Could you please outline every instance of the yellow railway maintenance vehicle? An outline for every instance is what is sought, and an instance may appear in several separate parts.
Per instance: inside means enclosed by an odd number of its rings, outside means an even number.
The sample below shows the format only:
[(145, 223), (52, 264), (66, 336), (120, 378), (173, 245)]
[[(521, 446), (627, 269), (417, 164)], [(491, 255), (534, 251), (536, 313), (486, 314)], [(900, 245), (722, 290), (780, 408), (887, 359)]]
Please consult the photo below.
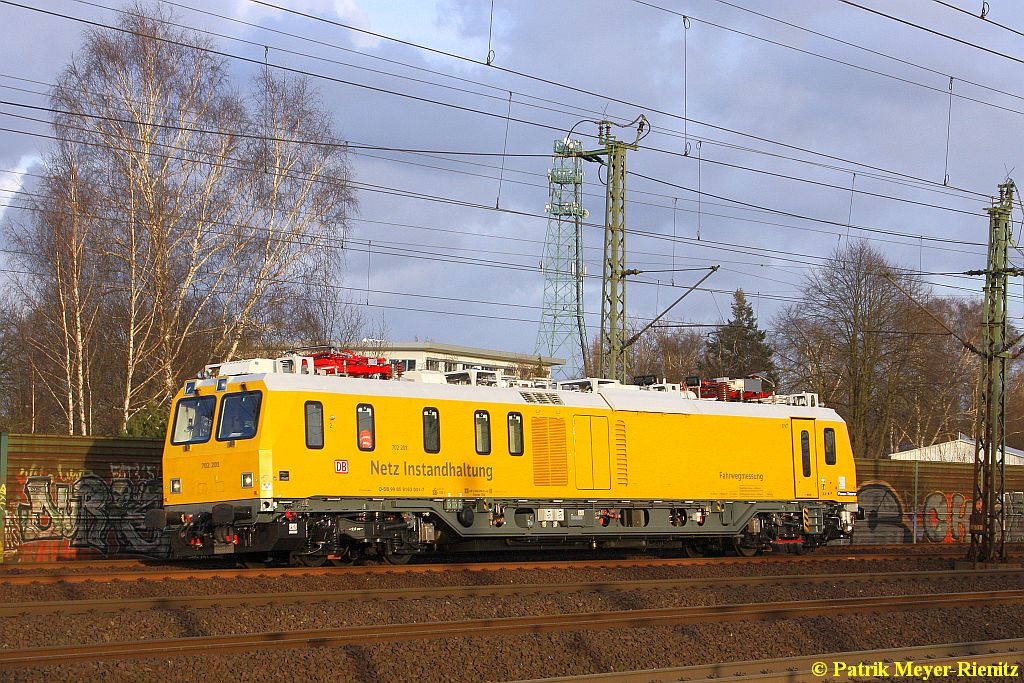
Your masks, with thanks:
[(815, 394), (760, 398), (757, 402), (704, 399), (678, 385), (628, 386), (605, 380), (583, 380), (558, 384), (505, 381), (481, 370), (446, 377), (440, 373), (409, 373), (401, 380), (356, 378), (316, 366), (312, 357), (293, 355), (277, 360), (259, 359), (213, 365), (179, 392), (172, 409), (163, 460), (164, 507), (149, 512), (147, 525), (170, 530), (176, 557), (238, 556), (243, 560), (273, 559), (311, 565), (377, 555), (395, 563), (440, 550), (559, 546), (602, 548), (681, 548), (695, 554), (725, 547), (747, 556), (774, 545), (799, 551), (851, 536), (857, 506), (854, 461), (845, 424), (833, 410), (818, 406)]

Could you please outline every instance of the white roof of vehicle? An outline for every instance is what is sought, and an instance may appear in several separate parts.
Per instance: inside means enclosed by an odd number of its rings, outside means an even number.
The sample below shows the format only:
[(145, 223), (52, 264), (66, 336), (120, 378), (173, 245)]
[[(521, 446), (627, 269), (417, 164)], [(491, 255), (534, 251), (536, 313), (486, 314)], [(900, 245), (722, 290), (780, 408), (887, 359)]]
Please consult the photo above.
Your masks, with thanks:
[[(579, 408), (681, 414), (726, 415), (771, 418), (802, 417), (842, 421), (833, 409), (817, 407), (691, 399), (672, 392), (638, 390), (634, 387), (609, 386), (601, 387), (595, 392), (568, 391), (562, 390), (443, 384), (286, 373), (265, 373), (230, 377), (231, 384), (263, 380), (270, 391), (301, 391), (368, 396), (398, 396), (428, 400), (477, 401), (481, 403), (534, 404), (553, 404)], [(200, 380), (200, 386), (212, 384), (217, 380)]]

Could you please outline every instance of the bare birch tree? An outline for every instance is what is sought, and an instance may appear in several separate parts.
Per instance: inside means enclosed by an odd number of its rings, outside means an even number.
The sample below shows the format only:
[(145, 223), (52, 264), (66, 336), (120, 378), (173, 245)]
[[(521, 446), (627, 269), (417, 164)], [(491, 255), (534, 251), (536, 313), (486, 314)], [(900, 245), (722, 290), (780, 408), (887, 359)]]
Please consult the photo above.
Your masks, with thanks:
[(46, 189), (26, 226), (8, 226), (32, 264), (22, 297), (33, 318), (46, 324), (29, 340), (36, 352), (40, 382), (65, 415), (67, 432), (89, 433), (95, 412), (92, 375), (101, 367), (104, 374), (97, 404), (122, 434), (141, 410), (146, 421), (167, 404), (184, 377), (211, 360), (226, 360), (266, 339), (299, 330), (293, 312), (331, 306), (337, 323), (345, 306), (329, 293), (340, 279), (342, 242), (354, 204), (345, 147), (336, 142), (330, 116), (308, 80), (261, 71), (246, 94), (233, 86), (224, 59), (211, 51), (207, 39), (172, 25), (173, 14), (162, 5), (136, 4), (120, 13), (116, 29), (99, 28), (87, 30), (83, 47), (60, 75), (51, 95), (58, 146), (49, 156)]

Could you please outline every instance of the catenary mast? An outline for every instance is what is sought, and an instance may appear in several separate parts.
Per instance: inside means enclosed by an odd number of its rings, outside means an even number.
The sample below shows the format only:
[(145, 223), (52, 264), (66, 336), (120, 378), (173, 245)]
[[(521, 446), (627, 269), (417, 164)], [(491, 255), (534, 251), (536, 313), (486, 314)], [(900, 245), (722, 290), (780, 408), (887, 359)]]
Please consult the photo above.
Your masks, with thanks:
[(546, 208), (548, 219), (542, 266), (544, 277), (543, 305), (535, 353), (567, 359), (562, 371), (563, 375), (585, 374), (587, 340), (583, 304), (583, 277), (582, 222), (589, 213), (583, 208), (582, 193), (583, 176), (580, 141), (567, 138), (554, 142), (552, 168), (548, 171), (549, 196)]

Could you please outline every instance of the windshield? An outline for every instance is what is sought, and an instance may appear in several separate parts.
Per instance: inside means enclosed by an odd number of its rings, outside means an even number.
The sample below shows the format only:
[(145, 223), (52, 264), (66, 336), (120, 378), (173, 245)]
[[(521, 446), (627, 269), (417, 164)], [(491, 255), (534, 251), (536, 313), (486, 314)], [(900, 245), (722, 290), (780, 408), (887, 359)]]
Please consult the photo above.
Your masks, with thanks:
[(255, 391), (225, 395), (222, 402), (217, 435), (217, 440), (237, 440), (253, 438), (256, 434), (261, 402), (261, 392)]
[(171, 443), (175, 445), (195, 443), (203, 443), (209, 440), (211, 435), (216, 399), (212, 396), (184, 398), (178, 402), (176, 410)]

